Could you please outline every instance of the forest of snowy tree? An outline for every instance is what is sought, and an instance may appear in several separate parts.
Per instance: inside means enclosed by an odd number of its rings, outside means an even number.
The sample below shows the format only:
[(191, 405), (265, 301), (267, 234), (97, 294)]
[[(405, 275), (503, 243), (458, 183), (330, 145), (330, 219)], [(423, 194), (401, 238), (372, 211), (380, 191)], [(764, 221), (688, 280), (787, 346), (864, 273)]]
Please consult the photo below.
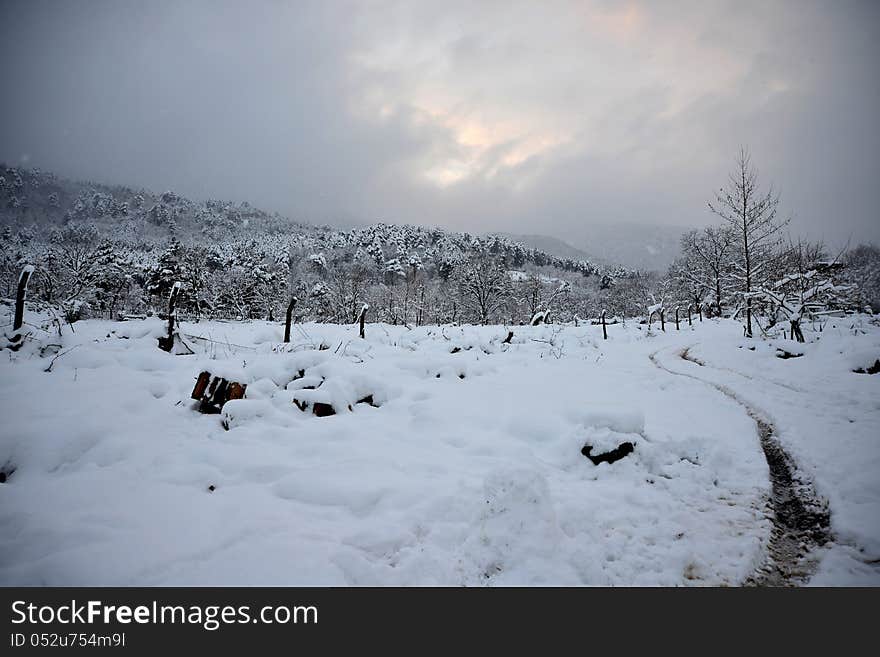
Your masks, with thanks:
[[(71, 322), (86, 317), (114, 317), (162, 312), (174, 282), (182, 282), (181, 310), (188, 319), (280, 319), (293, 296), (297, 321), (354, 322), (365, 303), (369, 308), (367, 320), (409, 325), (455, 323), (528, 323), (539, 317), (550, 322), (588, 321), (605, 311), (609, 317), (636, 317), (671, 312), (738, 315), (747, 308), (771, 323), (785, 319), (795, 325), (801, 318), (826, 312), (880, 307), (880, 250), (866, 244), (836, 255), (818, 244), (781, 238), (771, 215), (772, 230), (757, 242), (746, 260), (734, 220), (682, 236), (682, 256), (665, 272), (642, 272), (554, 256), (502, 236), (480, 236), (434, 228), (381, 224), (349, 230), (304, 224), (242, 204), (217, 201), (195, 202), (168, 191), (160, 195), (124, 187), (67, 181), (39, 170), (0, 166), (0, 297), (13, 298), (21, 267), (34, 264), (28, 299), (52, 308)], [(749, 261), (749, 287), (743, 285), (744, 262)]]

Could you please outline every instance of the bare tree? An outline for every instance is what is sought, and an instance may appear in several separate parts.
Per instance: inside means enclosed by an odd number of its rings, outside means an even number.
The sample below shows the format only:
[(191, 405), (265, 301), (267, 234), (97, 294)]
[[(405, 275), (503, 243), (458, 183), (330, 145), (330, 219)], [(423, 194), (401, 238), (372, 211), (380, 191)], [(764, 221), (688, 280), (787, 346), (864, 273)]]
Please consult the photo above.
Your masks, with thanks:
[(510, 295), (511, 281), (506, 270), (488, 257), (482, 257), (463, 271), (459, 281), (459, 285), (462, 302), (472, 310), (482, 324), (488, 324), (491, 315), (501, 307)]
[(715, 313), (720, 316), (723, 311), (723, 300), (725, 296), (732, 252), (736, 235), (728, 225), (721, 227), (706, 227), (702, 231), (692, 230), (682, 235), (681, 244), (684, 259), (676, 271), (681, 283), (690, 290), (694, 304), (700, 304), (702, 294), (706, 289), (710, 290), (714, 298), (713, 303)]
[(735, 170), (730, 175), (727, 187), (716, 192), (715, 200), (708, 203), (710, 210), (725, 220), (736, 234), (739, 250), (734, 276), (739, 283), (740, 291), (746, 306), (746, 336), (752, 337), (753, 292), (766, 278), (764, 267), (773, 243), (772, 237), (789, 221), (780, 221), (777, 217), (779, 196), (771, 187), (766, 193), (760, 192), (757, 170), (751, 165), (750, 156), (746, 149), (741, 149)]

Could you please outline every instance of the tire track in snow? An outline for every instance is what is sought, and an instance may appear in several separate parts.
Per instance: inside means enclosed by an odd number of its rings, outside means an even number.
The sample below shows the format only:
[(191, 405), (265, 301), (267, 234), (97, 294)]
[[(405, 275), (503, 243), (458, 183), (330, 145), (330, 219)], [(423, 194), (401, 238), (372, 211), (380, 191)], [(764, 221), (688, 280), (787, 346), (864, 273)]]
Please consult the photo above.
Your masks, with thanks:
[[(769, 467), (771, 484), (770, 500), (772, 528), (765, 561), (742, 583), (747, 586), (796, 586), (805, 584), (815, 572), (818, 562), (814, 555), (816, 550), (831, 540), (829, 511), (827, 502), (820, 497), (811, 485), (799, 480), (796, 475), (797, 469), (794, 462), (775, 436), (773, 425), (729, 388), (688, 373), (675, 371), (661, 363), (658, 358), (659, 350), (649, 355), (651, 362), (660, 369), (677, 376), (684, 376), (713, 387), (743, 407), (757, 425), (761, 445)], [(700, 367), (706, 367), (705, 363), (689, 356), (687, 347), (677, 352), (678, 357)]]

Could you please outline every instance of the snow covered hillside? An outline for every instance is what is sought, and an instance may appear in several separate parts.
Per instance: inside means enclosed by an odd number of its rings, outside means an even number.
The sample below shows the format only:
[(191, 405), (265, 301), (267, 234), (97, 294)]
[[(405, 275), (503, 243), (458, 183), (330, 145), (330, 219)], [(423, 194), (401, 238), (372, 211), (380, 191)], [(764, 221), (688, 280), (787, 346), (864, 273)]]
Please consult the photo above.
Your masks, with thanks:
[[(607, 342), (598, 326), (407, 327), (368, 323), (363, 341), (354, 325), (296, 324), (290, 344), (281, 344), (283, 327), (266, 321), (183, 323), (180, 330), (195, 355), (173, 356), (156, 348), (164, 325), (157, 319), (116, 322), (88, 319), (58, 332), (38, 329), (40, 318), (30, 314), (31, 335), (19, 351), (0, 351), (0, 467), (7, 477), (0, 487), (0, 585), (736, 585), (748, 581), (766, 560), (773, 527), (770, 474), (753, 415), (769, 424), (797, 467), (797, 478), (829, 503), (831, 542), (807, 555), (815, 584), (880, 585), (880, 376), (853, 373), (880, 358), (880, 328), (865, 318), (831, 320), (822, 333), (808, 332), (808, 344), (743, 338), (739, 322), (711, 320), (663, 332), (634, 322), (609, 326)], [(189, 394), (203, 370), (247, 385), (245, 398), (227, 402), (220, 415), (200, 414)], [(617, 462), (595, 465), (580, 452), (584, 444), (604, 453), (628, 441), (635, 450)], [(309, 410), (324, 403), (336, 413), (320, 418)]]

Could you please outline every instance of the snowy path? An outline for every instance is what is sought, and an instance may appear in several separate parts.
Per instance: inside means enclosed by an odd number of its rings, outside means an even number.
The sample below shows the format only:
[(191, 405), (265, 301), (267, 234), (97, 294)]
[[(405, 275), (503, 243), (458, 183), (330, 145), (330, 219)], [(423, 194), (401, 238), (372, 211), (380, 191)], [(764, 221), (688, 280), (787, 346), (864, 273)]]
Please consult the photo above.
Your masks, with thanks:
[(775, 437), (771, 420), (762, 417), (727, 387), (674, 368), (677, 361), (684, 361), (705, 368), (705, 363), (689, 356), (689, 348), (679, 349), (674, 348), (664, 350), (651, 354), (650, 359), (658, 367), (674, 375), (688, 377), (705, 383), (740, 404), (754, 420), (768, 464), (772, 489), (769, 502), (773, 527), (767, 547), (767, 556), (765, 561), (744, 583), (759, 586), (794, 586), (806, 583), (815, 572), (817, 565), (816, 551), (830, 540), (828, 528), (830, 523), (827, 501), (819, 498), (811, 484), (796, 480), (796, 466)]
[[(732, 338), (719, 326), (691, 341), (687, 354), (690, 363), (668, 356), (676, 351), (667, 349), (664, 363), (679, 372), (695, 376), (727, 392), (749, 407), (757, 418), (770, 421), (775, 441), (788, 456), (785, 462), (792, 466), (796, 482), (804, 485), (807, 497), (828, 500), (831, 540), (813, 553), (820, 560), (815, 575), (808, 580), (811, 585), (880, 585), (880, 434), (876, 429), (880, 415), (880, 377), (852, 373), (880, 355), (880, 338), (875, 325), (848, 320), (831, 320), (823, 333), (813, 334), (809, 343), (800, 346), (783, 340), (753, 341)], [(777, 350), (803, 351), (804, 357), (789, 359), (776, 358)]]

